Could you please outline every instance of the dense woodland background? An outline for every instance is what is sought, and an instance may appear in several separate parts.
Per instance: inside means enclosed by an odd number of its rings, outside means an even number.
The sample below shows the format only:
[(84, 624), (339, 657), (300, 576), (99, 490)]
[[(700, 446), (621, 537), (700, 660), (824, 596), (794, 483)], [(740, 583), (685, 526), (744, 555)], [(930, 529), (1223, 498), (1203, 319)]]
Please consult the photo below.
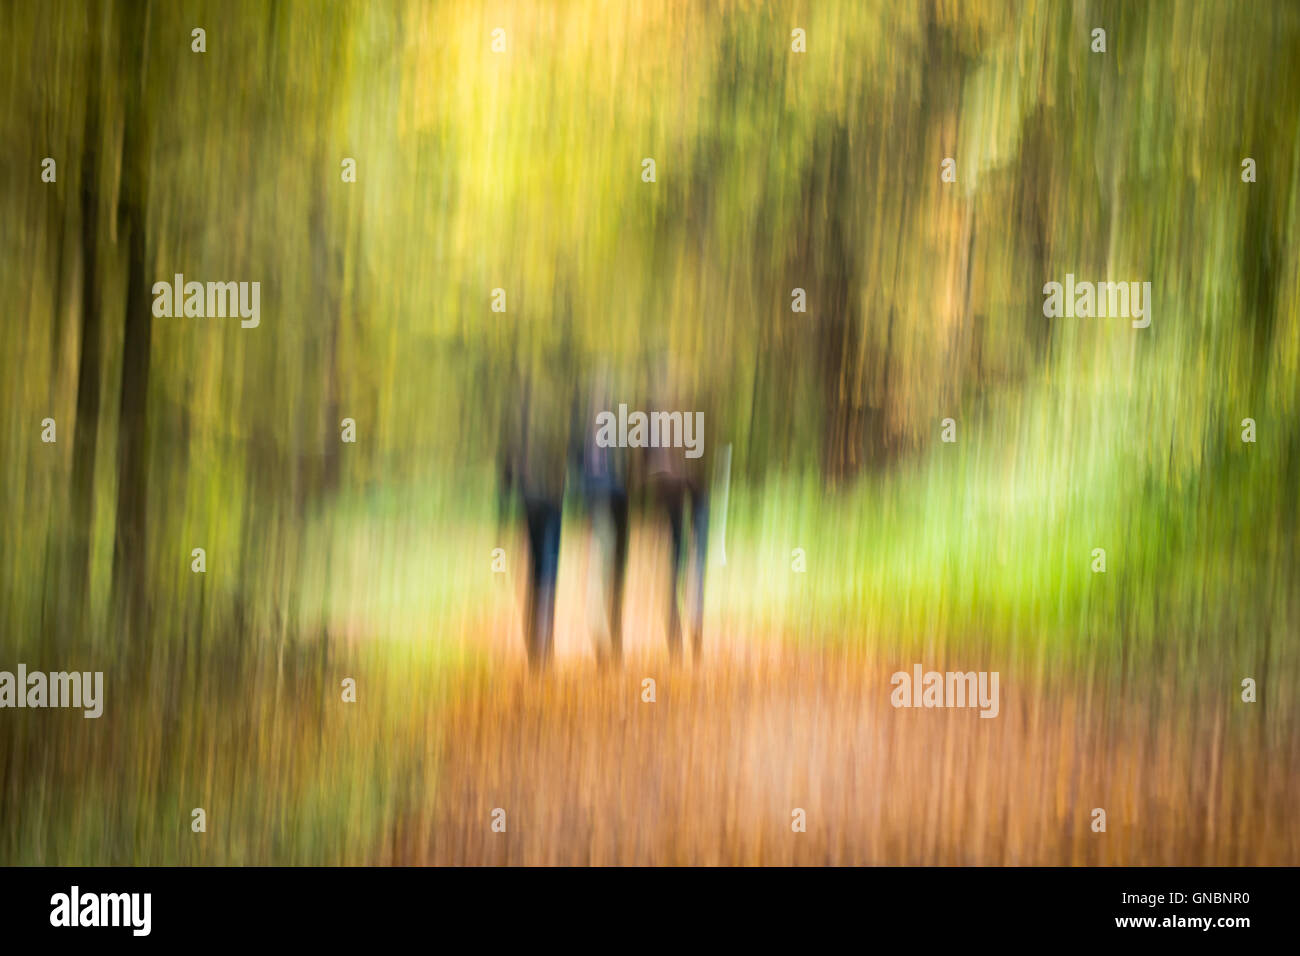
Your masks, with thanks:
[[(106, 717), (36, 711), (0, 713), (0, 860), (7, 862), (362, 862), (392, 859), (393, 832), (438, 789), (441, 713), (492, 670), (474, 637), (516, 600), (491, 574), (497, 435), (521, 369), (562, 361), (575, 375), (603, 361), (641, 377), (666, 352), (720, 398), (705, 440), (733, 446), (724, 565), (710, 569), (711, 628), (804, 648), (856, 648), (900, 665), (948, 656), (1076, 690), (1103, 724), (1139, 703), (1177, 748), (1212, 726), (1239, 782), (1214, 798), (1246, 828), (1230, 837), (1198, 830), (1202, 796), (1165, 805), (1204, 841), (1173, 848), (1179, 862), (1300, 862), (1300, 828), (1280, 815), (1297, 773), (1300, 288), (1300, 9), (1286, 2), (916, 2), (722, 3), (116, 2), (53, 0), (0, 6), (0, 284), (6, 303), (0, 401), (0, 668), (105, 670)], [(1152, 282), (1152, 322), (1044, 318), (1042, 285), (1070, 272), (1080, 279)], [(151, 285), (178, 273), (196, 281), (261, 281), (261, 321), (153, 317)], [(339, 715), (339, 676), (355, 675), (373, 707)], [(218, 806), (206, 845), (189, 839), (193, 806)], [(1259, 681), (1259, 704), (1239, 703), (1241, 678)], [(358, 443), (339, 442), (341, 418), (357, 421)], [(192, 548), (206, 548), (208, 573), (190, 573)], [(507, 313), (489, 310), (491, 289), (507, 289)], [(806, 550), (808, 573), (791, 574), (791, 549)], [(957, 183), (940, 182), (942, 158), (956, 158)], [(808, 313), (790, 311), (793, 288), (807, 290)], [(791, 52), (792, 28), (807, 30), (807, 53)], [(340, 180), (342, 158), (356, 158), (357, 183)], [(41, 443), (43, 418), (57, 420), (57, 443)], [(1107, 574), (1090, 572), (1096, 547), (1107, 549)], [(938, 440), (947, 417), (957, 421), (957, 444)], [(57, 160), (57, 182), (40, 181), (43, 158)], [(1091, 52), (1093, 28), (1106, 28), (1106, 53)], [(642, 182), (642, 158), (656, 159), (657, 182)], [(1257, 182), (1241, 181), (1242, 158), (1256, 160)], [(1257, 443), (1240, 441), (1245, 417), (1257, 422)], [(206, 29), (206, 53), (191, 51), (193, 28)]]

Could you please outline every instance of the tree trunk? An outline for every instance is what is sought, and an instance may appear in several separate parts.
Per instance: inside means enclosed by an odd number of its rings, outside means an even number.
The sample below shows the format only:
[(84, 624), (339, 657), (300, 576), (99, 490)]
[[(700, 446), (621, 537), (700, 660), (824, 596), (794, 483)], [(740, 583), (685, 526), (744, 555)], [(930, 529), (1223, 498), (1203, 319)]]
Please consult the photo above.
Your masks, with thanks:
[(121, 8), (121, 75), (126, 78), (122, 171), (122, 197), (118, 212), (119, 232), (126, 237), (128, 266), (119, 413), (118, 496), (114, 550), (114, 592), (127, 623), (134, 628), (147, 627), (145, 577), (147, 565), (147, 484), (149, 459), (147, 405), (150, 369), (152, 314), (147, 268), (146, 223), (150, 143), (145, 101), (149, 15), (148, 5), (126, 4)]
[[(99, 84), (94, 82), (88, 96), (82, 159), (80, 204), (82, 265), (81, 328), (73, 456), (73, 476), (71, 508), (73, 543), (70, 568), (73, 605), (88, 611), (90, 556), (94, 515), (94, 477), (100, 408), (101, 344), (102, 305), (99, 289), (99, 258), (98, 253), (99, 225), (98, 184), (100, 137)], [(100, 75), (99, 56), (95, 53), (92, 75)]]
[(826, 209), (828, 218), (825, 234), (818, 237), (821, 250), (816, 260), (822, 273), (818, 282), (821, 292), (818, 353), (827, 416), (824, 433), (823, 466), (828, 477), (836, 482), (851, 482), (863, 464), (864, 436), (860, 360), (860, 334), (857, 277), (857, 250), (850, 224), (846, 222), (850, 158), (846, 130), (837, 128), (830, 148), (829, 173), (811, 193), (815, 198), (813, 210)]

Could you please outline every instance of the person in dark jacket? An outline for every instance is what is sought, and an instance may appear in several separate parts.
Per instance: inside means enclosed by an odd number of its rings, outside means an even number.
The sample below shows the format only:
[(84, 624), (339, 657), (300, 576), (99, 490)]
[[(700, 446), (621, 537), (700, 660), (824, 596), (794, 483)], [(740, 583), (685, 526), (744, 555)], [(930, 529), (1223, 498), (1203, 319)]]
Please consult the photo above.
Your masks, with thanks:
[(628, 462), (626, 448), (601, 446), (596, 440), (597, 415), (616, 407), (614, 376), (609, 366), (602, 364), (592, 373), (585, 403), (580, 403), (574, 430), (574, 456), (589, 524), (588, 579), (588, 614), (598, 661), (616, 663), (621, 660), (623, 601), (629, 539)]
[[(671, 535), (668, 634), (670, 657), (680, 657), (682, 645), (681, 602), (685, 597), (693, 656), (699, 659), (703, 644), (703, 607), (709, 524), (709, 494), (708, 465), (712, 459), (706, 438), (712, 412), (705, 408), (704, 390), (668, 363), (662, 362), (650, 385), (650, 414), (680, 413), (690, 448), (664, 442), (646, 449), (644, 460), (647, 485), (656, 508), (666, 518)], [(685, 577), (685, 595), (679, 595)]]
[(558, 355), (535, 363), (523, 373), (519, 393), (508, 412), (502, 439), (501, 466), (501, 490), (504, 501), (515, 498), (521, 501), (528, 542), (529, 566), (524, 635), (530, 664), (537, 669), (545, 668), (552, 656), (555, 607), (566, 474), (569, 418), (571, 413), (570, 388)]

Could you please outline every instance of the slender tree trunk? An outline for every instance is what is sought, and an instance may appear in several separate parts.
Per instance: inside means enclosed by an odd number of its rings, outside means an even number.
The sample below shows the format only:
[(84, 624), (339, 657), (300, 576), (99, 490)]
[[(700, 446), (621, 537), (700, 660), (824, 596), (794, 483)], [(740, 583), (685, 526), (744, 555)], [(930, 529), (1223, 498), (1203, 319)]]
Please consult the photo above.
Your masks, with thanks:
[(821, 245), (820, 308), (824, 310), (817, 325), (819, 331), (818, 356), (827, 415), (823, 448), (823, 468), (833, 481), (851, 481), (863, 464), (864, 429), (860, 375), (860, 330), (857, 295), (857, 248), (846, 219), (849, 214), (836, 199), (848, 195), (849, 156), (847, 134), (841, 128), (836, 130), (830, 149), (829, 171), (814, 194), (819, 197), (814, 208), (826, 207), (828, 218), (826, 233), (819, 237)]
[[(326, 491), (333, 492), (338, 486), (341, 448), (338, 438), (339, 417), (338, 360), (337, 354), (341, 312), (343, 258), (334, 235), (328, 209), (328, 200), (322, 188), (314, 190), (310, 216), (314, 279), (325, 321), (323, 365), (322, 371), (325, 415), (323, 472), (321, 483)], [(323, 148), (317, 150), (316, 168), (325, 169), (328, 162)], [(310, 486), (315, 490), (317, 483), (313, 479)]]
[(147, 565), (147, 487), (149, 456), (147, 408), (150, 368), (152, 312), (147, 272), (146, 223), (150, 141), (145, 99), (149, 18), (149, 7), (126, 2), (120, 10), (122, 73), (126, 79), (122, 171), (122, 197), (118, 212), (119, 232), (127, 238), (127, 275), (122, 368), (119, 411), (118, 498), (114, 551), (114, 591), (127, 622), (134, 628), (147, 626), (145, 576)]
[[(82, 260), (81, 327), (73, 458), (73, 479), (71, 501), (73, 544), (71, 560), (71, 586), (74, 590), (73, 603), (88, 611), (90, 556), (94, 515), (94, 479), (100, 409), (102, 304), (99, 289), (99, 223), (98, 182), (100, 138), (99, 83), (92, 83), (88, 97), (82, 158), (80, 203), (81, 209), (81, 254)], [(92, 75), (99, 76), (99, 56), (95, 55)]]

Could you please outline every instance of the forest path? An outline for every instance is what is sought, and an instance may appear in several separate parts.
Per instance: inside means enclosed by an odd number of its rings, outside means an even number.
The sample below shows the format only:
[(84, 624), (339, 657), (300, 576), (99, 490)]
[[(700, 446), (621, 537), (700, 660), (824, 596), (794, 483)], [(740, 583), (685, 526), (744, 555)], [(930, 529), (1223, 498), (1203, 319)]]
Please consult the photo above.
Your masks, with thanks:
[[(1289, 821), (1285, 779), (1248, 760), (1230, 770), (1222, 722), (1211, 715), (1195, 728), (1167, 714), (1157, 722), (1142, 701), (1130, 720), (1101, 721), (1068, 687), (1045, 693), (1003, 671), (999, 717), (981, 720), (976, 709), (894, 709), (889, 676), (908, 662), (752, 638), (720, 621), (707, 619), (703, 659), (670, 662), (665, 646), (666, 540), (646, 531), (634, 536), (628, 572), (624, 663), (615, 669), (597, 667), (585, 623), (585, 547), (569, 544), (561, 574), (554, 667), (541, 677), (527, 671), (523, 650), (519, 592), (496, 607), (501, 619), (481, 633), (492, 663), (481, 676), (460, 687), (445, 716), (438, 789), (423, 812), (396, 831), (382, 862), (452, 864), (987, 864), (1250, 863), (1295, 861), (1298, 828)], [(1208, 828), (1225, 801), (1242, 803), (1242, 828)], [(1108, 810), (1107, 833), (1090, 829), (1095, 806)], [(1246, 774), (1248, 786), (1224, 789), (1228, 773)], [(497, 809), (505, 810), (504, 833), (492, 828)], [(803, 810), (806, 830), (795, 831), (796, 810)], [(654, 701), (646, 700), (646, 680), (654, 680)]]

